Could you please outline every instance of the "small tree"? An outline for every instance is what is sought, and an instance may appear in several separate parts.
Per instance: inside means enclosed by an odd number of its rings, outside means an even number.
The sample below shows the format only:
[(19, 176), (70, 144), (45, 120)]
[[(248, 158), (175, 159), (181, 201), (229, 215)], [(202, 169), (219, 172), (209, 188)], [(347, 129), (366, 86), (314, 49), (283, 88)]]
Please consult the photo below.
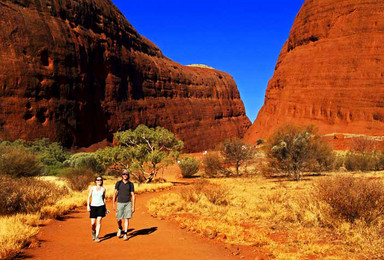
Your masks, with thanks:
[(185, 178), (191, 177), (192, 176), (199, 171), (199, 163), (195, 158), (191, 157), (186, 157), (182, 159), (179, 164), (179, 168), (181, 169), (182, 176)]
[(301, 178), (303, 171), (313, 169), (313, 165), (317, 163), (319, 164), (319, 172), (325, 165), (331, 163), (326, 158), (332, 157), (332, 153), (331, 149), (326, 149), (324, 144), (318, 137), (314, 135), (314, 127), (308, 127), (304, 128), (291, 125), (286, 125), (279, 128), (272, 136), (269, 141), (270, 143), (267, 149), (267, 156), (269, 160), (269, 166), (278, 170), (284, 172), (298, 180)]
[[(114, 137), (120, 146), (129, 148), (134, 159), (132, 167), (138, 169), (141, 173), (146, 182), (151, 182), (157, 174), (159, 169), (158, 165), (166, 159), (169, 155), (181, 150), (183, 147), (183, 142), (177, 139), (174, 134), (162, 127), (150, 128), (144, 125), (140, 125), (134, 130), (129, 130), (115, 133)], [(149, 165), (150, 170), (149, 174), (146, 170), (146, 165)]]
[(119, 165), (121, 169), (122, 168), (129, 169), (133, 162), (133, 154), (131, 150), (127, 147), (120, 146), (116, 146), (114, 147), (108, 147), (101, 149), (97, 150), (95, 154), (96, 155), (96, 159), (98, 163), (101, 167), (103, 171), (112, 166), (114, 166)]
[(251, 147), (241, 140), (239, 139), (231, 139), (224, 141), (224, 142), (221, 147), (221, 153), (227, 162), (232, 163), (234, 163), (236, 168), (236, 174), (239, 175), (239, 167), (242, 162), (249, 159), (253, 157), (253, 152), (251, 149)]

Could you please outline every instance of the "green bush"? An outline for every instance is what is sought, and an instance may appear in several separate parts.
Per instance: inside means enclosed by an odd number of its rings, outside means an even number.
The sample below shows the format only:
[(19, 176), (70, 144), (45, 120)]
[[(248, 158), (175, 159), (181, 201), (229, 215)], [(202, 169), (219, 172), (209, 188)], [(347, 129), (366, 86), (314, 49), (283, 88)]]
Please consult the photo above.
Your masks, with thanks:
[(377, 179), (360, 178), (356, 178), (349, 176), (339, 176), (331, 179), (325, 179), (318, 182), (317, 187), (317, 195), (319, 200), (329, 205), (332, 211), (332, 215), (343, 219), (352, 223), (359, 219), (364, 221), (368, 224), (372, 223), (380, 217), (384, 216), (384, 185), (382, 181)]
[(70, 155), (64, 151), (63, 147), (58, 143), (56, 142), (50, 142), (49, 139), (45, 138), (44, 139), (40, 139), (36, 140), (30, 144), (27, 148), (27, 149), (37, 153), (39, 158), (43, 165), (47, 167), (48, 169), (51, 168), (61, 168), (64, 161), (68, 159), (69, 159)]
[(43, 206), (52, 205), (59, 199), (68, 193), (67, 188), (61, 188), (56, 185), (55, 184), (29, 177), (30, 178), (19, 178), (17, 179), (6, 176), (0, 176), (0, 195), (2, 199), (0, 201), (0, 215), (7, 215), (19, 213), (24, 213), (22, 214), (38, 212)]
[(67, 179), (69, 187), (73, 190), (76, 191), (81, 191), (86, 190), (92, 181), (94, 181), (95, 175), (95, 174), (92, 170), (88, 169), (74, 168), (69, 168), (64, 171), (63, 176)]
[(182, 175), (184, 178), (188, 178), (191, 177), (198, 172), (199, 168), (199, 162), (193, 157), (186, 157), (180, 160), (179, 167), (181, 170)]
[(90, 169), (93, 171), (98, 172), (102, 171), (102, 166), (97, 159), (97, 155), (94, 153), (77, 153), (72, 155), (69, 159), (64, 162), (64, 166), (69, 167), (83, 169)]
[(42, 167), (40, 163), (36, 154), (27, 150), (24, 148), (17, 146), (12, 146), (0, 145), (0, 174), (4, 174), (9, 175), (13, 177), (26, 177), (39, 175), (42, 171)]

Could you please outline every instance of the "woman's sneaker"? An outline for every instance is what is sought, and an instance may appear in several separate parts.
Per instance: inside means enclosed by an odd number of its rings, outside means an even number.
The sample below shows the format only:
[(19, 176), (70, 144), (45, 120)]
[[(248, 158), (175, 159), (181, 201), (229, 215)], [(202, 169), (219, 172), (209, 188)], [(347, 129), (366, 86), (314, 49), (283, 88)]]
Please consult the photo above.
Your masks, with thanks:
[(95, 240), (96, 238), (96, 231), (92, 231), (92, 239)]
[(123, 240), (128, 240), (128, 238), (126, 234), (125, 234), (123, 238)]
[(117, 237), (120, 237), (122, 233), (122, 230), (120, 229), (118, 229), (117, 233)]
[(94, 242), (100, 242), (100, 240), (97, 236), (94, 240)]

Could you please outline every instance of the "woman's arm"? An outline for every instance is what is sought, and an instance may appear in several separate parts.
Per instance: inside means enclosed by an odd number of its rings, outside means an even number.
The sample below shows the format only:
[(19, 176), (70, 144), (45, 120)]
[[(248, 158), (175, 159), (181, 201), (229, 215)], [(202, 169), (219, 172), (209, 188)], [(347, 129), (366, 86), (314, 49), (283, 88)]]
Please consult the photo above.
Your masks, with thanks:
[(87, 200), (87, 211), (90, 211), (90, 198), (92, 193), (93, 187), (93, 185), (90, 189), (89, 194)]

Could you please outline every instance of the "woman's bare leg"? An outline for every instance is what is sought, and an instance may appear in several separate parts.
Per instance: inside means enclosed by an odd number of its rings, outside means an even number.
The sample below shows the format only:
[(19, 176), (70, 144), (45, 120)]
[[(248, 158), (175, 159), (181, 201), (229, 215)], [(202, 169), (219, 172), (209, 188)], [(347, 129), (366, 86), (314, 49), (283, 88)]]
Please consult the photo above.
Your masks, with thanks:
[(96, 224), (96, 236), (98, 239), (100, 231), (101, 227), (101, 223), (102, 217), (97, 217)]

